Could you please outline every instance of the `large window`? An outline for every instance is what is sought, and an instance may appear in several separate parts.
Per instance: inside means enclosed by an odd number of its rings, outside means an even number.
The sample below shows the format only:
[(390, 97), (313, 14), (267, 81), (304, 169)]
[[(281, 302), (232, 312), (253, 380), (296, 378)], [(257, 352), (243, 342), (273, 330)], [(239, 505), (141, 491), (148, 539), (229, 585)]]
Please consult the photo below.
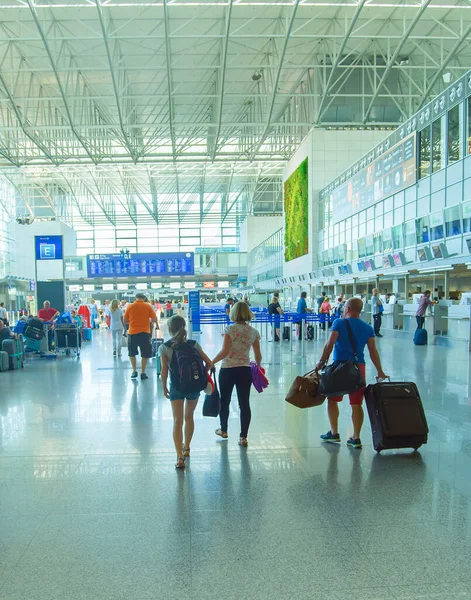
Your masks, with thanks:
[(430, 127), (427, 128), (419, 132), (419, 178), (427, 177), (430, 173), (431, 140)]
[(434, 241), (439, 240), (444, 238), (444, 231), (443, 216), (442, 211), (437, 211), (439, 212), (434, 213), (429, 216), (429, 223), (430, 229), (429, 233), (430, 241)]
[(416, 231), (417, 243), (420, 244), (429, 242), (429, 236), (428, 217), (422, 217), (424, 218), (419, 218), (415, 220), (416, 226)]
[(471, 96), (470, 96), (467, 101), (467, 153), (471, 155)]
[(393, 248), (393, 243), (392, 228), (388, 228), (383, 231), (383, 237), (382, 235), (383, 243), (383, 252), (392, 252)]
[(467, 233), (471, 232), (471, 202), (467, 202), (462, 204), (463, 222), (463, 233)]
[(400, 249), (402, 248), (404, 244), (403, 239), (403, 226), (404, 225), (400, 224), (393, 227), (392, 230), (393, 249)]
[(446, 236), (449, 237), (461, 234), (460, 206), (458, 205), (445, 209), (445, 220)]
[(461, 123), (462, 105), (461, 104), (452, 108), (448, 113), (448, 165), (461, 159), (462, 136), (461, 135)]
[(445, 165), (444, 130), (445, 117), (441, 117), (432, 123), (432, 172), (434, 173), (442, 169)]
[(404, 224), (404, 238), (405, 246), (416, 246), (416, 226), (415, 221), (410, 221)]

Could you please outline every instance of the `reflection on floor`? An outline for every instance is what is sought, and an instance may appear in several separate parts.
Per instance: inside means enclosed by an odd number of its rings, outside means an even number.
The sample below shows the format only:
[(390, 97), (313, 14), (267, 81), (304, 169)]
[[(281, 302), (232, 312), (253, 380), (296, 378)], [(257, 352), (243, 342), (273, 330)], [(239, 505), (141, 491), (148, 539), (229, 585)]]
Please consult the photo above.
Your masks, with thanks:
[[(216, 419), (203, 419), (198, 408), (195, 440), (187, 472), (176, 472), (171, 433), (171, 409), (154, 374), (148, 381), (131, 382), (128, 360), (111, 358), (110, 333), (98, 331), (91, 345), (85, 345), (81, 359), (62, 357), (55, 361), (29, 360), (23, 372), (0, 373), (0, 598), (7, 600), (135, 600), (238, 599), (314, 600), (332, 598), (355, 600), (471, 599), (471, 423), (469, 354), (436, 346), (414, 347), (411, 340), (382, 338), (378, 343), (386, 370), (395, 380), (416, 380), (421, 391), (431, 430), (430, 441), (417, 455), (408, 451), (373, 453), (368, 423), (363, 432), (364, 450), (321, 445), (318, 436), (329, 428), (324, 407), (303, 412), (284, 403), (284, 393), (294, 376), (312, 366), (320, 355), (321, 341), (306, 344), (307, 361), (301, 362), (301, 345), (262, 343), (271, 387), (261, 395), (252, 393), (253, 418), (247, 451), (237, 446), (238, 420), (236, 401), (232, 404), (229, 441), (214, 438)], [(206, 330), (201, 339), (210, 356), (220, 344), (219, 331)], [(343, 405), (340, 432), (344, 441), (351, 434), (348, 405)]]

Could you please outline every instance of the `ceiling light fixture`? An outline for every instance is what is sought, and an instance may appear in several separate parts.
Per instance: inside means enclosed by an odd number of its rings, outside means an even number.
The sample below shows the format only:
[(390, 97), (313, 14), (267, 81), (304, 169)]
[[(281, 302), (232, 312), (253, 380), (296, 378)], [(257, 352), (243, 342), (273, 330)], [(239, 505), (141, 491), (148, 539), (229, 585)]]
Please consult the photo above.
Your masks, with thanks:
[(262, 73), (259, 71), (257, 71), (253, 73), (252, 78), (253, 81), (259, 81), (262, 77)]

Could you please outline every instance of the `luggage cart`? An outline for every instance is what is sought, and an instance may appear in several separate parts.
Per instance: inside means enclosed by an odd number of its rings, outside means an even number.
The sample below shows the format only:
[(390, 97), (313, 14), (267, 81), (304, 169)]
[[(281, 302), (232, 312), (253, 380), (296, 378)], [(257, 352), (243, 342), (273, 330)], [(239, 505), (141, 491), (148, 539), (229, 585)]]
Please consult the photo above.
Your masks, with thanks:
[(63, 352), (69, 357), (73, 351), (77, 357), (80, 357), (81, 341), (81, 327), (76, 323), (66, 323), (62, 324), (56, 324), (54, 331), (54, 345), (56, 353)]

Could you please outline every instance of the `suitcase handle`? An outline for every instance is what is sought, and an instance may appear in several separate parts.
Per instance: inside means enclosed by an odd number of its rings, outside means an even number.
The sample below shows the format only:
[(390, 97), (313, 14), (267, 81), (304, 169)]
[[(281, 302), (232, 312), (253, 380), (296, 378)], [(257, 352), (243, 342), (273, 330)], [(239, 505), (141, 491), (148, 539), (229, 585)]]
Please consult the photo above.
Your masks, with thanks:
[(387, 380), (390, 382), (391, 380), (390, 376), (385, 377), (387, 378), (382, 378), (376, 377), (376, 381), (377, 383), (381, 383)]

